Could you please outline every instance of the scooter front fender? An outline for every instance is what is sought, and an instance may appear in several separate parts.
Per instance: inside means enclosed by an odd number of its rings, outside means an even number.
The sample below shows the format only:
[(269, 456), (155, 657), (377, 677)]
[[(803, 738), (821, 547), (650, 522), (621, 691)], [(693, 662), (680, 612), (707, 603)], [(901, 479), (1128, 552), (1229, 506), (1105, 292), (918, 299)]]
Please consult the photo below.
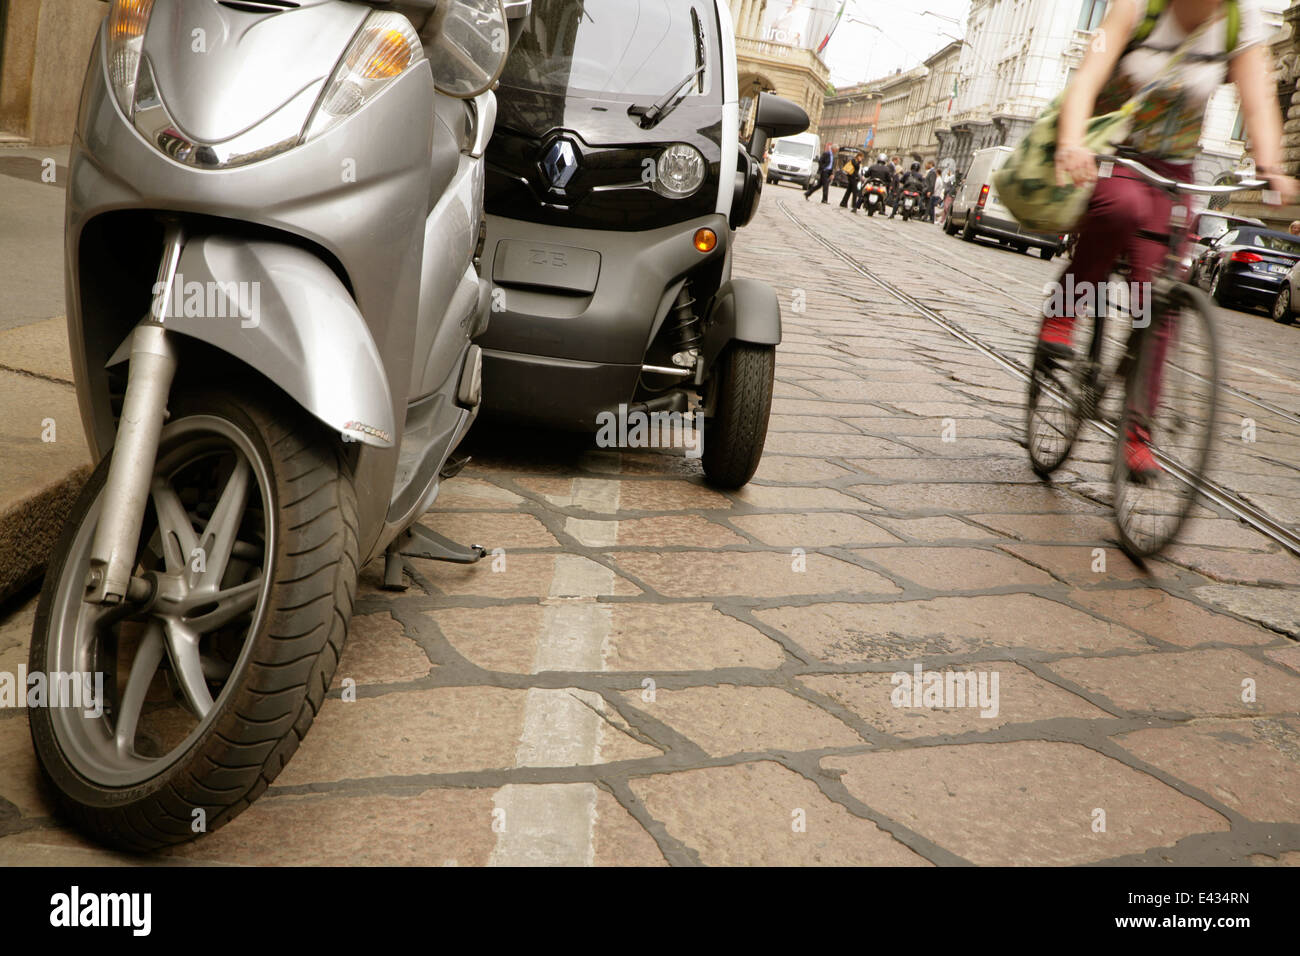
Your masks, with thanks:
[(702, 356), (705, 369), (710, 369), (718, 357), (733, 340), (759, 345), (779, 345), (782, 337), (780, 305), (775, 290), (760, 280), (737, 278), (723, 284), (714, 297), (702, 346)]
[[(182, 252), (167, 315), (161, 317), (166, 330), (199, 339), (229, 354), (272, 381), (311, 414), (346, 438), (381, 448), (392, 447), (398, 438), (390, 388), (378, 350), (358, 307), (341, 280), (318, 256), (290, 244), (208, 235), (187, 240)], [(107, 364), (112, 365), (130, 356), (121, 348)]]

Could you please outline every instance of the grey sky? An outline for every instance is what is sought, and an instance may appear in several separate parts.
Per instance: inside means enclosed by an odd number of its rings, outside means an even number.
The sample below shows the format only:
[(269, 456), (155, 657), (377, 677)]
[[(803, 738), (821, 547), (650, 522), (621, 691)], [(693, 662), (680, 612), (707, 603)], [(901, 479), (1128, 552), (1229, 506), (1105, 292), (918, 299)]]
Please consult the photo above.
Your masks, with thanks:
[[(849, 0), (844, 19), (823, 56), (831, 70), (832, 84), (843, 86), (884, 75), (900, 68), (905, 70), (917, 65), (956, 37), (963, 37), (970, 0)], [(817, 5), (832, 10), (838, 9), (839, 0), (817, 0)], [(922, 15), (926, 10), (960, 21), (960, 26), (947, 20)], [(881, 30), (873, 29), (850, 18), (877, 25)]]

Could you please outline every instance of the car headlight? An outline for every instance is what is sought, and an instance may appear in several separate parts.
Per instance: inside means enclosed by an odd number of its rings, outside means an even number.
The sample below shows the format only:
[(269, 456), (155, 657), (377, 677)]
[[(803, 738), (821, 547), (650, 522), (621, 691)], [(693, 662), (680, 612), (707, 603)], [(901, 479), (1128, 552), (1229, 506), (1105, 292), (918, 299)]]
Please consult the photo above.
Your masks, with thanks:
[(687, 198), (695, 193), (704, 182), (707, 174), (707, 165), (703, 155), (695, 148), (686, 144), (675, 144), (662, 151), (657, 162), (657, 171), (653, 184), (655, 191), (666, 198), (677, 199)]
[(406, 17), (394, 12), (377, 12), (371, 14), (335, 70), (313, 118), (309, 123), (304, 141), (312, 139), (326, 132), (360, 110), (393, 81), (413, 66), (426, 59), (419, 37)]
[(144, 39), (154, 0), (113, 0), (107, 19), (107, 71), (114, 94), (123, 113), (129, 118), (133, 115), (135, 91)]

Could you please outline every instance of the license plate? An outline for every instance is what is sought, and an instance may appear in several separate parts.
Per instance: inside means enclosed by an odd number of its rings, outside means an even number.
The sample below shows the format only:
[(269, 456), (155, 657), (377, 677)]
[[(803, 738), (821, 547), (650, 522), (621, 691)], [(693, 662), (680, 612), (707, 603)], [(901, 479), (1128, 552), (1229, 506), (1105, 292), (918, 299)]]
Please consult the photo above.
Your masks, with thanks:
[(1266, 267), (1268, 272), (1278, 275), (1287, 275), (1290, 271), (1289, 267), (1282, 265), (1271, 264)]

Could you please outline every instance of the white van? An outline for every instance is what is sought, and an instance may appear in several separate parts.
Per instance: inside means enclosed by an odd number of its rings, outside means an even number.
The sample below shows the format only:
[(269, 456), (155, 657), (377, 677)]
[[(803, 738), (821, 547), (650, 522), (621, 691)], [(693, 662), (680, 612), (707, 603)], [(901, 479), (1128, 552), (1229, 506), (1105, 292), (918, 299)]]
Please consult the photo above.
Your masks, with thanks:
[(1066, 237), (1060, 234), (1044, 234), (1024, 229), (999, 199), (992, 177), (1013, 153), (1012, 147), (998, 146), (975, 151), (969, 170), (953, 201), (951, 213), (943, 227), (949, 235), (959, 234), (967, 241), (973, 241), (978, 237), (992, 238), (1005, 245), (1023, 252), (1032, 247), (1038, 248), (1042, 259), (1049, 260), (1062, 251)]
[(808, 132), (775, 140), (771, 144), (766, 179), (767, 183), (794, 182), (806, 188), (817, 182), (822, 150), (821, 140), (816, 133)]

